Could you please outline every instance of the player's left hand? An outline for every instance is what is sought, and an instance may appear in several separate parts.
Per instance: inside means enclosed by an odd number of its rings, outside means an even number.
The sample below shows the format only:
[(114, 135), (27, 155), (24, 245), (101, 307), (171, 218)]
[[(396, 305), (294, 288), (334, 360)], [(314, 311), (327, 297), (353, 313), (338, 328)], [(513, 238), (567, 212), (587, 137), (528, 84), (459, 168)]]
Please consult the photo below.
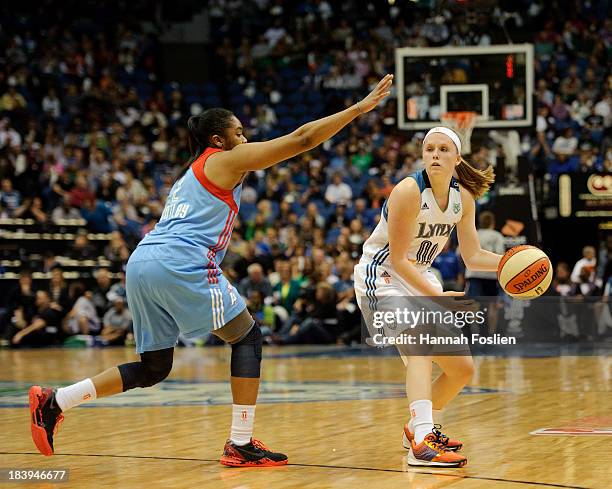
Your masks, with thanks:
[(362, 114), (370, 111), (380, 103), (385, 98), (390, 94), (390, 90), (393, 79), (393, 74), (386, 74), (379, 82), (372, 92), (357, 104)]

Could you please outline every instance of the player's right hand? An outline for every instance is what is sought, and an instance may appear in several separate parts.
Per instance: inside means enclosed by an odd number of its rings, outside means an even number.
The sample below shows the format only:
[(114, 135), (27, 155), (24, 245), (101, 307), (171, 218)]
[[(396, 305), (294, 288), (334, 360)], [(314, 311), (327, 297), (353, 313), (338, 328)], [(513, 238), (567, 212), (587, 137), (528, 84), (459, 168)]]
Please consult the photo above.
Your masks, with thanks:
[(362, 113), (366, 113), (372, 110), (381, 101), (390, 94), (390, 89), (393, 79), (393, 74), (388, 74), (382, 78), (374, 89), (362, 100), (357, 104)]
[(479, 303), (471, 298), (465, 298), (459, 299), (459, 297), (464, 297), (466, 292), (446, 291), (441, 293), (440, 297), (444, 297), (446, 299), (442, 299), (440, 303), (449, 310), (458, 311), (471, 311), (476, 312), (479, 308)]

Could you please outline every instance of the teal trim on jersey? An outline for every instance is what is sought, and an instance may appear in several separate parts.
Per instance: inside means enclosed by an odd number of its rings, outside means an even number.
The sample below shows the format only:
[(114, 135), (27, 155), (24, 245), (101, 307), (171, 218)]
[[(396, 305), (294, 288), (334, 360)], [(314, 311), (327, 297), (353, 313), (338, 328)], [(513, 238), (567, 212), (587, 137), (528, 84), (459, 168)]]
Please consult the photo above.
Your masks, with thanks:
[[(427, 188), (431, 188), (431, 183), (426, 171), (425, 169), (420, 172), (416, 172), (408, 176), (414, 178), (418, 186), (421, 193)], [(454, 189), (459, 190), (459, 183), (457, 179), (452, 175), (449, 187)]]
[(419, 187), (419, 190), (421, 194), (427, 187), (431, 187), (428, 176), (427, 175), (425, 170), (420, 171), (422, 172), (418, 172), (410, 174), (409, 177), (412, 177), (416, 182)]

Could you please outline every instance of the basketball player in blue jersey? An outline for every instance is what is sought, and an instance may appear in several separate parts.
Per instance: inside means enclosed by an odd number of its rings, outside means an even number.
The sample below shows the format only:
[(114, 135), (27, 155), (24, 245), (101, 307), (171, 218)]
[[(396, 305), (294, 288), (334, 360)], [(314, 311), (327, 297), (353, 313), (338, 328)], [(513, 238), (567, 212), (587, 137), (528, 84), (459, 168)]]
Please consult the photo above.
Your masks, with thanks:
[[(494, 181), (492, 167), (481, 172), (469, 165), (461, 156), (461, 140), (455, 132), (445, 127), (434, 127), (425, 135), (422, 152), (425, 169), (409, 176), (398, 183), (383, 206), (381, 219), (372, 234), (365, 243), (362, 257), (355, 269), (355, 288), (358, 302), (364, 313), (369, 304), (381, 297), (440, 296), (462, 296), (463, 292), (443, 292), (441, 285), (429, 268), (448, 240), (452, 231), (456, 226), (461, 255), (468, 269), (483, 271), (496, 271), (502, 256), (481, 249), (475, 225), (475, 199), (483, 194)], [(455, 452), (462, 448), (462, 442), (450, 439), (441, 433), (439, 425), (433, 425), (433, 409), (440, 410), (462, 390), (473, 374), (473, 360), (467, 351), (457, 356), (442, 355), (424, 356), (410, 355), (410, 348), (397, 345), (406, 367), (406, 390), (410, 405), (411, 418), (404, 428), (404, 447), (409, 449), (408, 463), (414, 465), (461, 467), (467, 463), (467, 458)], [(431, 384), (432, 361), (438, 364), (444, 372)]]
[(231, 345), (231, 387), (234, 405), (231, 430), (220, 461), (227, 466), (274, 466), (287, 464), (287, 456), (273, 452), (252, 436), (255, 407), (259, 385), (263, 335), (247, 310), (244, 300), (223, 275), (220, 266), (229, 242), (239, 205), (242, 182), (246, 172), (265, 169), (313, 148), (330, 138), (361, 114), (370, 111), (389, 94), (393, 76), (387, 74), (370, 94), (358, 103), (336, 114), (306, 124), (289, 134), (267, 142), (247, 143), (240, 121), (228, 110), (210, 109), (188, 121), (193, 157), (186, 164), (170, 191), (159, 223), (140, 243), (129, 259), (126, 282), (128, 303), (133, 316), (134, 336), (140, 361), (117, 366), (65, 388), (31, 387), (29, 393), (32, 438), (43, 455), (53, 455), (53, 436), (66, 410), (97, 398), (120, 393), (138, 387), (150, 387), (165, 379), (171, 371), (174, 347), (180, 333), (190, 339), (211, 332)]

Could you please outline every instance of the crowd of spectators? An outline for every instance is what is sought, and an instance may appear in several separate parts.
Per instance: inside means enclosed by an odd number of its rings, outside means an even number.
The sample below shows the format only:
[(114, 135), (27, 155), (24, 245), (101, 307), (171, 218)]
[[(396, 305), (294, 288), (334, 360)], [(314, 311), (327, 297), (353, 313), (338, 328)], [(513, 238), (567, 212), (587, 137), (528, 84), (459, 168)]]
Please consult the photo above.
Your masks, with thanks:
[[(269, 139), (293, 129), (301, 123), (349, 105), (385, 73), (394, 71), (393, 49), (398, 46), (432, 46), (505, 43), (504, 35), (518, 35), (535, 40), (538, 120), (534, 131), (522, 134), (522, 152), (530, 158), (540, 175), (553, 177), (563, 171), (612, 171), (610, 140), (612, 89), (609, 60), (612, 41), (612, 21), (600, 2), (564, 2), (566, 17), (552, 16), (542, 1), (503, 2), (489, 13), (450, 2), (447, 8), (433, 10), (413, 4), (397, 6), (383, 2), (333, 2), (310, 0), (292, 3), (268, 0), (246, 1), (214, 0), (209, 3), (214, 78), (200, 89), (191, 84), (180, 84), (161, 78), (159, 40), (136, 23), (122, 21), (121, 10), (96, 6), (105, 23), (83, 14), (75, 4), (74, 18), (31, 17), (3, 8), (0, 37), (0, 218), (32, 218), (40, 227), (69, 218), (84, 218), (88, 232), (113, 233), (104, 254), (117, 274), (140, 239), (155, 226), (177, 170), (190, 156), (186, 125), (187, 117), (212, 104), (230, 108), (240, 117), (249, 140)], [(252, 314), (266, 327), (268, 341), (278, 343), (359, 341), (360, 328), (351, 275), (362, 245), (379, 218), (380, 208), (396, 182), (420, 168), (419, 134), (409, 137), (394, 130), (396, 107), (392, 97), (387, 104), (363, 117), (321, 147), (264, 172), (251, 172), (244, 183), (241, 211), (223, 267), (248, 302)], [(2, 321), (4, 343), (46, 344), (81, 335), (88, 344), (117, 344), (129, 339), (129, 313), (120, 281), (111, 287), (110, 270), (98, 269), (94, 283), (63, 283), (60, 268), (50, 260), (51, 283), (34, 290), (29, 272), (24, 269)], [(610, 287), (610, 241), (601, 244), (600, 254), (565, 279), (559, 263), (554, 290), (561, 292), (566, 281), (574, 294), (601, 293)], [(466, 276), (452, 241), (434, 264), (447, 288), (463, 289)], [(79, 258), (94, 254), (83, 232), (66, 253)], [(474, 149), (473, 165), (486, 166), (496, 142)], [(595, 286), (588, 290), (583, 284), (586, 279)]]
[(7, 306), (0, 317), (0, 341), (3, 346), (38, 346), (55, 345), (59, 343), (90, 346), (97, 345), (103, 346), (125, 344), (133, 344), (133, 336), (131, 332), (132, 319), (126, 301), (124, 273), (120, 274), (120, 280), (113, 283), (111, 270), (100, 267), (95, 274), (95, 281), (91, 284), (86, 284), (80, 280), (69, 282), (65, 281), (62, 267), (56, 264), (51, 267), (51, 279), (42, 286), (35, 287), (31, 270), (26, 269), (22, 270), (17, 285), (9, 293), (6, 302)]
[(530, 152), (537, 169), (542, 173), (549, 173), (554, 181), (560, 173), (612, 171), (612, 150), (610, 146), (610, 128), (612, 124), (612, 75), (610, 71), (610, 47), (612, 32), (612, 21), (609, 17), (598, 24), (587, 22), (583, 19), (568, 19), (560, 29), (549, 20), (535, 38), (536, 62), (535, 66), (537, 103), (536, 139)]

